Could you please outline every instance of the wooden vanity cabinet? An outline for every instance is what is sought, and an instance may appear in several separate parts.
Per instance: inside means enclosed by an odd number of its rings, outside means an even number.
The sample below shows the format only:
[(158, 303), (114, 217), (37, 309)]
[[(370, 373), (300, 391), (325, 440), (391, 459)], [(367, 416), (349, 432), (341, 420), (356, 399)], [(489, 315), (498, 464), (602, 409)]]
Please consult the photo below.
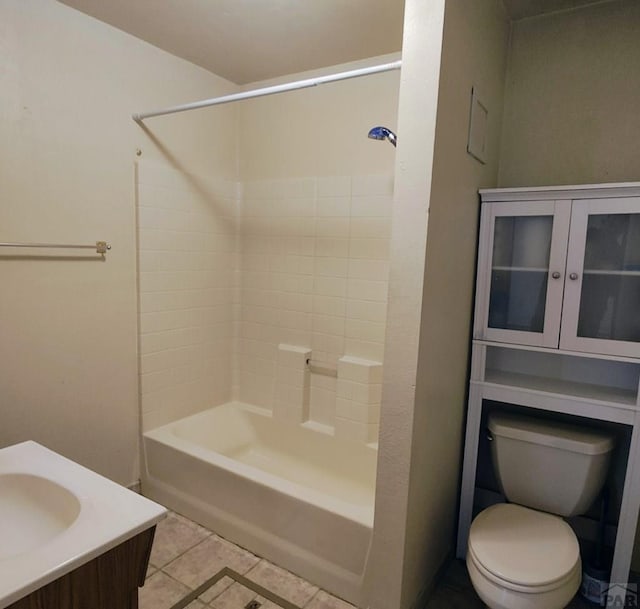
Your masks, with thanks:
[(67, 574), (35, 591), (9, 606), (8, 609), (138, 609), (138, 590), (144, 583), (155, 531), (155, 526), (148, 529), (79, 567)]

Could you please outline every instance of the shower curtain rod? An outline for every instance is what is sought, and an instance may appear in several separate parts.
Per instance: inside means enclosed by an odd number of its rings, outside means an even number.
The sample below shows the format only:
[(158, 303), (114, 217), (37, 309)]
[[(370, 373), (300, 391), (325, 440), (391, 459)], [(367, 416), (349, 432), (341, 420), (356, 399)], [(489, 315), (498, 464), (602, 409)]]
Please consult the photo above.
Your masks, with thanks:
[(316, 86), (321, 84), (354, 78), (393, 70), (401, 68), (402, 60), (393, 62), (322, 76), (307, 79), (248, 91), (190, 103), (175, 106), (160, 110), (133, 114), (133, 121), (140, 122), (148, 118), (176, 113), (186, 111), (248, 99)]

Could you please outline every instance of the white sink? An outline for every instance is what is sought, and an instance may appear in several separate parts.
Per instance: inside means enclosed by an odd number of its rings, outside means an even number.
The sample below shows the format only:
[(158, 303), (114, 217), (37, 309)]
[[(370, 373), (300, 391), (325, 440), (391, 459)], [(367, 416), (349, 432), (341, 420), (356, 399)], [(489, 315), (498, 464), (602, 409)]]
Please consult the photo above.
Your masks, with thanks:
[(68, 573), (156, 524), (167, 513), (165, 508), (77, 464), (34, 442), (29, 441), (0, 450), (0, 609), (5, 608), (34, 591)]
[(34, 549), (49, 541), (70, 527), (79, 515), (81, 506), (77, 497), (66, 488), (47, 479), (36, 475), (15, 473), (0, 475), (0, 529), (2, 533), (2, 543), (0, 547), (0, 561)]

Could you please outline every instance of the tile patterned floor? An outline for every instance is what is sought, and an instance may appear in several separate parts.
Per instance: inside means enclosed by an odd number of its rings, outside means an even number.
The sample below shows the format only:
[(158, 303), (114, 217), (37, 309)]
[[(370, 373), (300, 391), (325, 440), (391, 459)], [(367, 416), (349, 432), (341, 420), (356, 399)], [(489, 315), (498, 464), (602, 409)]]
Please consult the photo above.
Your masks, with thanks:
[[(228, 567), (302, 609), (355, 609), (352, 605), (330, 595), (317, 587), (282, 569), (223, 539), (206, 529), (178, 514), (170, 513), (157, 527), (145, 585), (139, 590), (139, 609), (168, 609), (224, 567)], [(186, 609), (242, 609), (252, 600), (259, 600), (262, 609), (279, 609), (279, 606), (229, 578), (224, 577), (188, 605)]]
[[(175, 513), (170, 513), (157, 527), (145, 586), (140, 589), (140, 609), (168, 609), (226, 566), (302, 609), (356, 609), (351, 605), (327, 593), (316, 586), (221, 538), (210, 531)], [(463, 561), (453, 560), (448, 566), (424, 609), (484, 609), (484, 605), (473, 589)], [(262, 609), (281, 609), (278, 605), (260, 596), (254, 591), (225, 576), (188, 605), (185, 609), (243, 609), (251, 600), (259, 600)], [(597, 606), (577, 595), (566, 609), (593, 609)]]

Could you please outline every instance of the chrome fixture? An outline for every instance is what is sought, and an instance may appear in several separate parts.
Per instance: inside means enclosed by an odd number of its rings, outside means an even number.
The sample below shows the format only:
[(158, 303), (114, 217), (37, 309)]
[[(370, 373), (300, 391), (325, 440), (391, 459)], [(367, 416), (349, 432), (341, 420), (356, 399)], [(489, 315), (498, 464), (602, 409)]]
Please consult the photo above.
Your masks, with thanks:
[(377, 140), (383, 140), (387, 139), (395, 148), (397, 144), (397, 137), (395, 133), (389, 129), (385, 127), (381, 126), (376, 126), (371, 129), (368, 134), (369, 138)]
[(9, 242), (0, 243), (0, 247), (17, 248), (34, 248), (57, 249), (92, 249), (96, 251), (96, 253), (104, 255), (112, 248), (106, 241), (98, 241), (94, 244), (89, 245), (69, 244), (39, 243)]

